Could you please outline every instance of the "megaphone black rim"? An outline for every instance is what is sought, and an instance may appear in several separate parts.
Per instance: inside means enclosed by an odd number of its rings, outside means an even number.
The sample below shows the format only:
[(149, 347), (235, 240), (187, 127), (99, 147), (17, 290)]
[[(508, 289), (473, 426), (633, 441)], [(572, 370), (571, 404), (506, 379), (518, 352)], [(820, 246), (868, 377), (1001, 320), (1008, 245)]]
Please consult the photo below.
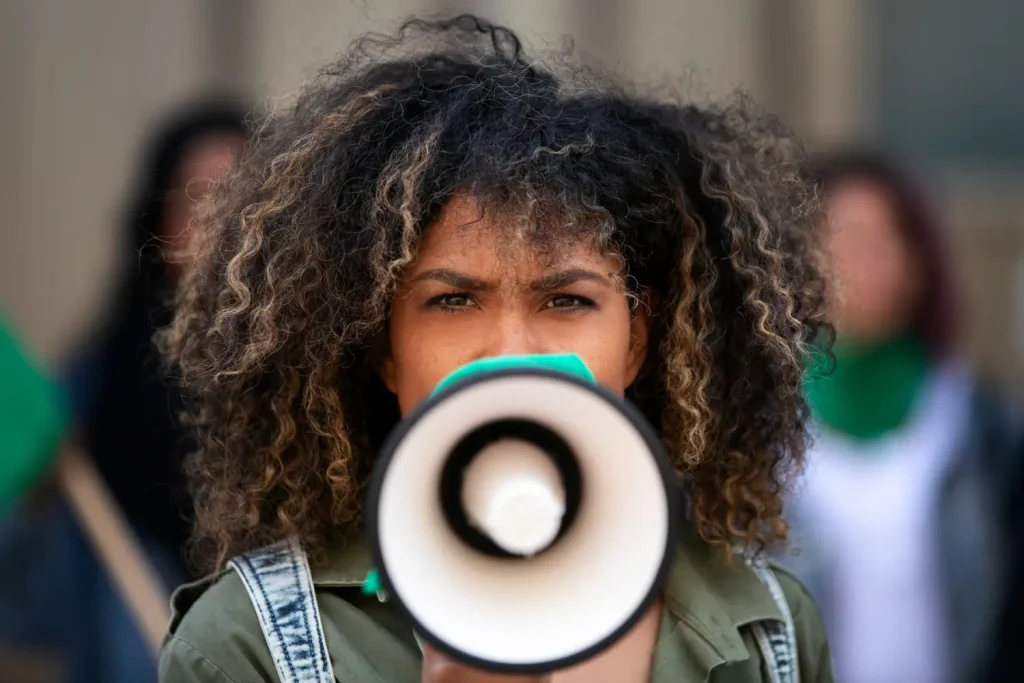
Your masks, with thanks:
[[(375, 463), (367, 495), (366, 517), (368, 546), (383, 587), (397, 611), (411, 622), (420, 636), (438, 650), (468, 665), (497, 673), (518, 674), (542, 673), (566, 668), (590, 659), (626, 635), (648, 611), (658, 597), (670, 569), (675, 553), (679, 530), (678, 516), (681, 496), (673, 470), (660, 439), (643, 414), (633, 405), (603, 387), (569, 374), (540, 368), (524, 367), (483, 371), (453, 383), (419, 405), (389, 435)], [(665, 485), (665, 493), (669, 511), (667, 521), (666, 548), (651, 588), (634, 612), (612, 633), (591, 646), (571, 655), (553, 660), (523, 664), (491, 661), (459, 650), (431, 632), (402, 601), (390, 578), (377, 533), (380, 498), (386, 471), (400, 443), (424, 416), (453, 395), (477, 384), (503, 377), (519, 377), (523, 376), (554, 379), (576, 385), (600, 397), (620, 411), (639, 433), (652, 453)]]

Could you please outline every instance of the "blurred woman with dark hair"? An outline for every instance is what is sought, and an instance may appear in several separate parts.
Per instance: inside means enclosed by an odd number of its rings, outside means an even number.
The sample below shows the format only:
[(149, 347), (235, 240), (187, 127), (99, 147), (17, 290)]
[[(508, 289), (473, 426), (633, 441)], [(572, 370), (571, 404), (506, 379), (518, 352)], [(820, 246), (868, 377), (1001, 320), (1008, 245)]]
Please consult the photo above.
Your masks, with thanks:
[[(190, 509), (181, 464), (190, 446), (177, 418), (181, 408), (181, 393), (164, 378), (152, 340), (153, 333), (171, 321), (170, 301), (179, 276), (186, 263), (192, 216), (197, 200), (205, 194), (207, 186), (230, 169), (245, 139), (244, 112), (221, 102), (205, 102), (179, 112), (159, 128), (136, 173), (136, 193), (127, 210), (120, 262), (124, 266), (109, 310), (66, 379), (82, 445), (98, 467), (168, 589), (188, 577), (183, 549), (190, 530)], [(72, 681), (136, 682), (156, 679), (155, 663), (116, 593), (77, 528), (68, 532), (67, 576), (72, 585), (69, 598), (75, 613), (67, 639)]]
[(185, 266), (191, 220), (196, 201), (206, 193), (207, 186), (230, 168), (245, 139), (242, 113), (222, 104), (202, 104), (178, 114), (158, 132), (138, 174), (137, 194), (128, 210), (122, 255), (123, 271), (108, 317), (101, 322), (83, 362), (74, 369), (71, 387), (83, 442), (140, 535), (156, 539), (181, 563), (181, 550), (190, 533), (180, 460), (190, 444), (183, 444), (178, 415), (181, 409), (180, 392), (163, 379), (152, 339), (154, 332), (171, 322), (170, 302), (181, 269)]
[(1010, 581), (1010, 524), (1024, 447), (1024, 434), (1007, 402), (972, 374), (958, 354), (957, 304), (938, 226), (910, 180), (886, 159), (864, 154), (850, 154), (822, 160), (819, 169), (829, 216), (826, 239), (835, 285), (831, 315), (837, 331), (834, 360), (824, 352), (815, 358), (805, 385), (817, 426), (804, 483), (792, 507), (793, 540), (800, 553), (790, 562), (822, 606), (834, 651), (837, 679), (853, 683), (983, 681), (997, 647), (998, 623)]

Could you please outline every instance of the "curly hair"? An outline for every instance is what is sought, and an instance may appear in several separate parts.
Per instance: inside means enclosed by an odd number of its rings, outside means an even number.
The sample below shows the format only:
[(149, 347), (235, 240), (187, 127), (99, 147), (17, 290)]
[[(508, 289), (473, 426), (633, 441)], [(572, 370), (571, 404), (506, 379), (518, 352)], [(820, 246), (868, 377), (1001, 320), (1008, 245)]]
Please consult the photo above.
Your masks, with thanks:
[(757, 549), (786, 537), (781, 503), (789, 475), (804, 459), (807, 407), (799, 389), (806, 346), (826, 326), (820, 318), (824, 293), (812, 228), (820, 208), (800, 144), (779, 125), (739, 95), (720, 107), (668, 102), (636, 95), (605, 75), (578, 66), (559, 74), (527, 58), (515, 33), (472, 16), (460, 16), (447, 21), (408, 21), (396, 36), (368, 35), (308, 85), (292, 107), (267, 116), (232, 173), (215, 189), (202, 212), (199, 256), (178, 294), (176, 318), (159, 340), (187, 390), (199, 445), (188, 466), (195, 496), (197, 557), (217, 568), (233, 555), (296, 533), (314, 554), (357, 530), (365, 484), (375, 452), (400, 417), (395, 397), (384, 388), (376, 368), (397, 276), (414, 259), (422, 232), (453, 197), (469, 195), (486, 205), (519, 210), (533, 227), (525, 239), (573, 236), (593, 240), (619, 259), (632, 292), (655, 292), (651, 350), (643, 373), (627, 394), (661, 432), (688, 494), (689, 513), (706, 542)]

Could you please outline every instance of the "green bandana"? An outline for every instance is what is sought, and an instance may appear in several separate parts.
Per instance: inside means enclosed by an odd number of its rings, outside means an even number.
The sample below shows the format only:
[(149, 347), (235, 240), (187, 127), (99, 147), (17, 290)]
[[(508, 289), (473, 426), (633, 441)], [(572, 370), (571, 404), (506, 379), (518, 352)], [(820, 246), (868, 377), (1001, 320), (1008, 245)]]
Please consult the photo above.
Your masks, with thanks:
[(826, 354), (819, 352), (812, 357), (804, 383), (808, 399), (816, 418), (830, 428), (857, 439), (867, 440), (879, 437), (901, 426), (911, 411), (919, 389), (929, 370), (930, 360), (927, 348), (917, 339), (908, 334), (871, 347), (837, 344), (834, 350), (836, 361), (834, 369)]

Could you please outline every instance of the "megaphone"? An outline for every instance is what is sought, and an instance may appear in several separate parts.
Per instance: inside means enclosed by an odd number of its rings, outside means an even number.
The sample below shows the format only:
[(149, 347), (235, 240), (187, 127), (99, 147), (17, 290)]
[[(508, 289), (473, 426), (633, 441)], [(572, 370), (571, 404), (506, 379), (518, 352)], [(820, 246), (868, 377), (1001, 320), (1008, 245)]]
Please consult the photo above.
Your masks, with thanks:
[(532, 673), (557, 670), (589, 659), (628, 633), (660, 595), (674, 552), (677, 536), (678, 493), (673, 471), (656, 433), (637, 408), (596, 384), (587, 366), (575, 355), (503, 357), (472, 362), (442, 382), (431, 396), (394, 429), (378, 459), (369, 488), (366, 510), (369, 544), (383, 589), (424, 640), (454, 659), (479, 668), (502, 673)]

